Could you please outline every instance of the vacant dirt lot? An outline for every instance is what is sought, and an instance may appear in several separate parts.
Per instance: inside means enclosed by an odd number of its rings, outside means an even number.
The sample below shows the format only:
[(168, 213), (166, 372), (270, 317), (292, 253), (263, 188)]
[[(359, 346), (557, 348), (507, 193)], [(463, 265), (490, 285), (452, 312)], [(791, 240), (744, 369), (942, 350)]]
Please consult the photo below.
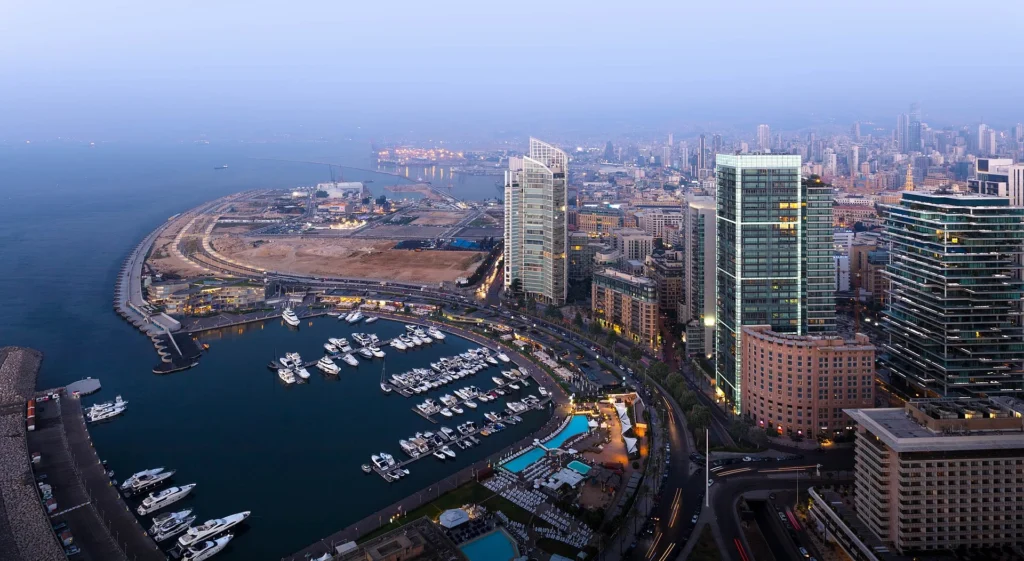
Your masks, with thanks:
[(423, 213), (417, 213), (419, 217), (411, 224), (421, 226), (449, 226), (457, 223), (466, 216), (466, 212), (450, 211), (431, 211)]
[(259, 247), (252, 247), (253, 240), (228, 236), (213, 240), (214, 248), (223, 255), (239, 262), (274, 271), (319, 276), (337, 276), (430, 283), (452, 281), (461, 276), (469, 276), (485, 256), (483, 252), (426, 251), (394, 250), (395, 241), (348, 239), (267, 238)]

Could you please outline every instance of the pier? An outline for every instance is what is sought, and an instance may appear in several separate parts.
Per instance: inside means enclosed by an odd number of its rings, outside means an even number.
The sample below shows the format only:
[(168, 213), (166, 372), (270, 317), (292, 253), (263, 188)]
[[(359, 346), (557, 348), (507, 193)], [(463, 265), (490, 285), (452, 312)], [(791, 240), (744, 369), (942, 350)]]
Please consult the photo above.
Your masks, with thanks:
[[(63, 387), (35, 393), (34, 388), (42, 354), (30, 349), (7, 347), (0, 349), (0, 421), (4, 434), (0, 442), (0, 553), (5, 561), (59, 561), (68, 558), (51, 525), (66, 522), (83, 559), (119, 561), (162, 561), (166, 558), (144, 531), (111, 483), (93, 447), (86, 428), (80, 402)], [(45, 475), (44, 482), (52, 487), (53, 513), (46, 512), (35, 477)], [(31, 398), (35, 408), (35, 430), (28, 431), (25, 422), (26, 406)], [(31, 454), (40, 454), (34, 464), (30, 459)]]

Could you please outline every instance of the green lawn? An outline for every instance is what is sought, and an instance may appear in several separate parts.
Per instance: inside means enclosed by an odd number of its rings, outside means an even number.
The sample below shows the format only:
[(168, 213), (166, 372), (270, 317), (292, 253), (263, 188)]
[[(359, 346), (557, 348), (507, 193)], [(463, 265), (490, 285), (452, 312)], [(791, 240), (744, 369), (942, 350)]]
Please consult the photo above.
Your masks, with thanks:
[(711, 531), (711, 527), (706, 524), (689, 558), (692, 561), (721, 561), (722, 557)]
[(409, 512), (399, 520), (384, 525), (380, 528), (360, 537), (358, 541), (361, 543), (395, 529), (409, 522), (425, 517), (435, 520), (445, 510), (460, 507), (465, 504), (480, 503), (493, 495), (491, 491), (476, 482), (470, 482), (442, 495), (437, 499)]
[(580, 550), (566, 543), (548, 538), (542, 538), (537, 541), (537, 546), (542, 550), (551, 554), (556, 554), (571, 559), (575, 559), (580, 551)]
[(409, 512), (399, 520), (384, 525), (380, 528), (364, 535), (359, 538), (358, 542), (363, 543), (415, 520), (425, 517), (435, 520), (443, 511), (469, 504), (481, 504), (491, 512), (501, 510), (511, 519), (528, 525), (532, 515), (510, 501), (496, 494), (477, 482), (470, 482), (442, 495), (437, 499)]

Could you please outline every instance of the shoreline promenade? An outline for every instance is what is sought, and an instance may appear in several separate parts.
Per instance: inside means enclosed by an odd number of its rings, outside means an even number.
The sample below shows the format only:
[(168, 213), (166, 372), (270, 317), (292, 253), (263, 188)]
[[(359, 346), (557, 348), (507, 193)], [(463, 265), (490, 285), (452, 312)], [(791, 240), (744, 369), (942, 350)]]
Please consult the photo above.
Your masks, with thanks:
[(407, 513), (462, 485), (475, 480), (480, 470), (496, 465), (499, 459), (508, 454), (533, 445), (533, 441), (544, 436), (557, 429), (569, 411), (569, 400), (562, 388), (528, 358), (512, 348), (450, 324), (432, 321), (422, 317), (412, 317), (382, 313), (374, 313), (384, 319), (406, 323), (433, 326), (481, 345), (504, 352), (523, 370), (549, 391), (555, 406), (550, 419), (534, 433), (506, 447), (487, 458), (474, 463), (461, 469), (457, 472), (371, 514), (333, 534), (285, 558), (290, 561), (302, 561), (328, 553), (334, 553), (334, 547), (352, 541), (387, 524), (390, 517), (400, 513)]

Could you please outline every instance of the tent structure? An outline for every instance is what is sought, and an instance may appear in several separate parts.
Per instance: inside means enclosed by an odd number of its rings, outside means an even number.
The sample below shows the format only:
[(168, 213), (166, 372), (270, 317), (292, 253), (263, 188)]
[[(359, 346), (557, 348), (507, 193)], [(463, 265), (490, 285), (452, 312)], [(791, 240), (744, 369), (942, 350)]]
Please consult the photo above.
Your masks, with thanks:
[(469, 521), (469, 515), (463, 509), (450, 509), (440, 513), (439, 522), (443, 527), (451, 529)]

